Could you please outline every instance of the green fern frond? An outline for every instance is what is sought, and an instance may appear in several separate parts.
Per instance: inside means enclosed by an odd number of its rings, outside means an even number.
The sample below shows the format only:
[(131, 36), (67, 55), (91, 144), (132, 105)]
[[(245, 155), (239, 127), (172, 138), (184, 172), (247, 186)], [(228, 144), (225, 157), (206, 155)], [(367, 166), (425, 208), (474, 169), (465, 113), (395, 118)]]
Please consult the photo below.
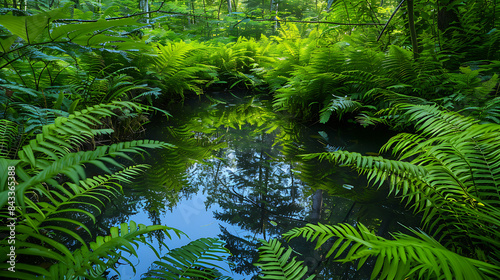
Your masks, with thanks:
[(174, 249), (164, 256), (158, 261), (154, 262), (155, 269), (148, 271), (143, 279), (218, 279), (219, 274), (218, 269), (226, 270), (216, 263), (222, 262), (230, 255), (229, 251), (223, 246), (224, 242), (215, 238), (201, 238), (179, 248)]
[[(80, 213), (89, 217), (96, 223), (94, 212), (100, 214), (102, 207), (120, 192), (122, 182), (130, 182), (129, 179), (140, 174), (150, 166), (144, 165), (137, 165), (128, 167), (111, 175), (96, 176), (78, 182), (78, 184), (68, 183), (63, 186), (57, 186), (44, 192), (46, 200), (50, 201), (50, 206), (44, 202), (35, 203), (28, 199), (29, 206), (33, 211), (25, 214), (25, 218), (29, 218), (31, 221), (29, 225), (33, 230), (62, 231), (74, 237), (84, 244), (82, 239), (78, 235), (68, 232), (68, 230), (50, 225), (51, 222), (65, 222), (72, 223), (84, 229), (90, 234), (90, 232), (86, 226), (79, 221), (70, 219), (63, 219), (61, 214), (70, 212), (75, 213)], [(98, 202), (94, 203), (84, 202), (83, 198), (91, 198)]]
[(320, 112), (320, 123), (327, 123), (331, 115), (334, 111), (338, 116), (338, 118), (341, 119), (343, 114), (348, 113), (354, 112), (363, 106), (360, 102), (355, 101), (350, 98), (346, 96), (345, 97), (337, 96), (333, 95), (333, 97), (328, 105), (323, 108)]
[[(306, 274), (308, 270), (301, 261), (296, 262), (295, 257), (290, 261), (289, 259), (293, 251), (291, 248), (286, 249), (281, 247), (282, 245), (278, 240), (273, 239), (268, 242), (264, 240), (259, 241), (264, 245), (259, 248), (259, 260), (255, 265), (261, 268), (263, 274), (262, 279), (272, 279), (301, 280)], [(314, 279), (315, 275), (311, 275), (306, 280)]]
[(465, 108), (464, 110), (470, 111), (472, 115), (477, 116), (480, 120), (492, 122), (498, 124), (500, 124), (500, 97), (496, 97), (494, 98), (489, 100), (485, 102), (483, 106), (477, 107), (479, 106), (469, 107)]
[[(83, 277), (86, 279), (100, 279), (101, 275), (97, 273), (105, 267), (114, 269), (113, 264), (120, 260), (131, 263), (128, 259), (124, 257), (120, 251), (126, 252), (138, 258), (136, 250), (138, 243), (148, 244), (145, 234), (154, 231), (160, 230), (165, 232), (170, 239), (172, 235), (167, 231), (173, 231), (177, 236), (184, 235), (181, 231), (165, 226), (157, 225), (153, 226), (137, 225), (133, 220), (129, 224), (123, 223), (118, 227), (112, 227), (110, 230), (110, 235), (104, 237), (98, 236), (95, 241), (90, 243), (90, 250), (86, 245), (73, 252), (68, 251), (65, 246), (49, 238), (44, 238), (43, 241), (53, 246), (54, 251), (36, 244), (24, 242), (16, 242), (17, 248), (16, 252), (18, 255), (35, 256), (42, 256), (58, 262), (50, 266), (48, 270), (37, 266), (20, 264), (16, 264), (16, 274), (4, 269), (9, 265), (5, 263), (5, 257), (1, 257), (4, 264), (0, 264), (0, 276), (7, 278), (28, 279), (33, 279), (34, 277), (44, 275), (46, 279), (51, 279), (55, 280), (64, 279), (80, 279), (77, 277)], [(20, 234), (25, 230), (21, 226)], [(158, 252), (154, 251), (157, 256)]]
[[(82, 171), (81, 164), (90, 163), (107, 172), (112, 173), (104, 163), (108, 163), (116, 166), (122, 169), (122, 165), (112, 158), (119, 156), (128, 159), (132, 159), (125, 153), (128, 152), (138, 154), (145, 152), (144, 148), (162, 148), (169, 147), (172, 145), (159, 141), (142, 140), (138, 141), (124, 142), (107, 146), (102, 146), (98, 147), (93, 151), (80, 152), (67, 154), (60, 158), (46, 164), (40, 165), (44, 170), (31, 177), (20, 168), (17, 174), (23, 181), (16, 187), (16, 193), (19, 205), (24, 210), (24, 194), (28, 189), (42, 190), (41, 183), (46, 182), (55, 186), (60, 185), (52, 178), (61, 173), (66, 175), (75, 183), (86, 174)], [(1, 193), (4, 199), (0, 200), (0, 207), (4, 206), (7, 200), (6, 190)]]
[(11, 156), (18, 147), (17, 146), (19, 133), (19, 129), (17, 124), (6, 119), (0, 119), (0, 158), (11, 158)]
[(87, 141), (92, 137), (99, 134), (112, 132), (109, 130), (95, 130), (94, 127), (103, 123), (98, 119), (116, 115), (113, 110), (126, 108), (130, 110), (145, 110), (142, 106), (129, 102), (123, 102), (115, 101), (109, 104), (102, 104), (93, 106), (65, 117), (57, 117), (52, 124), (44, 125), (41, 129), (42, 132), (36, 135), (35, 139), (31, 140), (28, 145), (23, 146), (21, 151), (18, 152), (19, 159), (29, 164), (34, 168), (38, 167), (36, 162), (40, 162), (45, 165), (48, 161), (57, 159), (67, 154), (81, 144)]
[(423, 105), (401, 104), (396, 107), (409, 115), (409, 121), (415, 121), (417, 130), (421, 131), (425, 135), (436, 137), (455, 133), (461, 131), (465, 131), (473, 125), (477, 123), (477, 121), (469, 117), (463, 116), (455, 112), (446, 111), (441, 109), (436, 105)]
[(175, 43), (168, 43), (164, 45), (159, 44), (155, 46), (156, 55), (152, 60), (152, 70), (147, 73), (153, 75), (161, 81), (160, 87), (164, 90), (165, 93), (174, 93), (183, 96), (185, 90), (192, 91), (198, 94), (202, 94), (202, 90), (198, 85), (203, 83), (206, 81), (200, 79), (198, 73), (208, 72), (211, 71), (212, 67), (198, 62), (195, 54), (198, 50), (193, 47), (189, 44), (182, 42)]
[[(341, 151), (305, 156), (310, 158), (328, 159), (337, 164), (355, 167), (361, 174), (366, 174), (370, 182), (380, 187), (384, 182), (389, 182), (389, 191), (406, 199), (406, 203), (417, 211), (423, 213), (422, 226), (431, 233), (448, 248), (460, 248), (461, 252), (469, 251), (468, 254), (475, 255), (477, 251), (467, 249), (478, 246), (482, 250), (494, 252), (500, 248), (500, 243), (496, 241), (500, 234), (498, 230), (488, 230), (483, 225), (489, 225), (494, 229), (499, 222), (500, 189), (500, 126), (496, 124), (479, 124), (476, 120), (450, 112), (440, 110), (437, 106), (402, 104), (396, 110), (407, 115), (408, 119), (414, 122), (420, 134), (401, 133), (390, 139), (380, 152), (391, 150), (398, 160), (389, 160), (378, 157), (364, 156), (360, 154)], [(458, 244), (469, 244), (466, 249)]]
[(348, 224), (341, 224), (333, 226), (320, 224), (316, 225), (310, 224), (301, 228), (296, 228), (282, 235), (289, 240), (298, 237), (303, 237), (309, 241), (316, 241), (316, 249), (328, 242), (333, 242), (327, 257), (335, 253), (334, 258), (341, 262), (348, 262), (359, 260), (358, 269), (371, 257), (376, 257), (377, 259), (372, 272), (371, 279), (404, 279), (408, 277), (420, 277), (452, 280), (459, 279), (493, 279), (500, 271), (500, 267), (484, 262), (468, 258), (448, 250), (431, 237), (422, 232), (412, 231), (417, 237), (410, 236), (402, 233), (394, 234), (394, 240), (388, 240), (378, 236), (371, 232), (362, 224), (358, 224), (358, 229)]
[(416, 80), (417, 76), (415, 72), (415, 67), (413, 62), (412, 55), (411, 51), (403, 49), (395, 45), (391, 45), (388, 54), (382, 63), (382, 67), (384, 67), (384, 69), (388, 69), (388, 73), (389, 77), (404, 83), (409, 83)]

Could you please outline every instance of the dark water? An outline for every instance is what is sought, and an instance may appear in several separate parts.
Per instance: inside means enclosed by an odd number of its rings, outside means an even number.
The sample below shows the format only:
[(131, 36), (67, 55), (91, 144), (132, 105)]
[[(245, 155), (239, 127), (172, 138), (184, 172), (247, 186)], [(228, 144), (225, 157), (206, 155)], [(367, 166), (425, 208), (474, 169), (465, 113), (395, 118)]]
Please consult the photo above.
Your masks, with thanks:
[[(250, 279), (258, 272), (253, 263), (259, 257), (256, 249), (259, 245), (258, 239), (276, 238), (290, 229), (312, 223), (334, 224), (344, 222), (354, 225), (359, 222), (383, 236), (388, 236), (388, 232), (404, 230), (399, 224), (413, 226), (416, 218), (400, 208), (397, 199), (387, 199), (387, 191), (368, 188), (366, 180), (348, 168), (334, 166), (329, 162), (304, 161), (299, 154), (332, 151), (341, 149), (373, 155), (393, 133), (383, 130), (364, 129), (354, 125), (333, 127), (319, 124), (300, 124), (283, 114), (276, 114), (271, 108), (272, 104), (263, 100), (232, 97), (226, 101), (220, 97), (205, 101), (198, 101), (187, 104), (180, 110), (171, 112), (173, 118), (156, 117), (147, 127), (145, 138), (164, 141), (176, 145), (174, 149), (151, 152), (151, 156), (146, 157), (146, 162), (152, 166), (137, 182), (126, 188), (126, 194), (112, 202), (98, 223), (104, 228), (131, 220), (148, 225), (161, 224), (176, 228), (186, 233), (190, 238), (161, 239), (171, 248), (183, 246), (192, 240), (203, 237), (217, 237), (224, 240), (233, 254), (231, 261), (237, 266), (225, 274), (236, 279)], [(366, 269), (357, 272), (352, 265), (336, 263), (313, 250), (313, 244), (297, 240), (290, 244), (298, 254), (298, 259), (303, 260), (318, 275), (316, 279), (369, 279), (370, 261), (366, 264)], [(157, 258), (148, 248), (141, 246), (139, 250), (140, 259), (134, 261), (137, 271), (134, 277), (131, 269), (126, 266), (117, 267), (123, 279), (138, 279)], [(151, 239), (155, 247), (159, 247), (157, 240), (160, 236), (156, 236)]]

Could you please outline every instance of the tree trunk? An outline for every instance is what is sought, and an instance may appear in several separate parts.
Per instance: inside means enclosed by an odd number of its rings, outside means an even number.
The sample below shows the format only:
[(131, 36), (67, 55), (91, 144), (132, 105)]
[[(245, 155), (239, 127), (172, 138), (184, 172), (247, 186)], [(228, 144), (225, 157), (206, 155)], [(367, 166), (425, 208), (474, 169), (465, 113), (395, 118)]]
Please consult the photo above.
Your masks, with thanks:
[[(148, 13), (149, 11), (149, 0), (140, 0), (139, 5), (140, 8), (142, 12), (144, 12)], [(145, 15), (146, 19), (146, 23), (150, 24), (149, 23), (150, 21), (149, 16), (151, 15), (147, 14)]]
[(458, 14), (454, 8), (449, 9), (449, 5), (454, 1), (450, 0), (445, 0), (443, 4), (438, 7), (438, 27), (445, 35), (446, 37), (446, 30), (450, 27), (460, 27)]
[(232, 5), (231, 0), (227, 0), (228, 9), (228, 13), (232, 13)]
[(320, 221), (322, 208), (323, 204), (323, 192), (322, 190), (318, 190), (313, 194), (312, 199), (312, 209), (310, 217), (310, 223), (316, 224)]
[(414, 59), (418, 59), (419, 54), (417, 40), (417, 36), (415, 27), (414, 16), (414, 7), (413, 0), (407, 0), (408, 18), (409, 28), (412, 46), (414, 57)]

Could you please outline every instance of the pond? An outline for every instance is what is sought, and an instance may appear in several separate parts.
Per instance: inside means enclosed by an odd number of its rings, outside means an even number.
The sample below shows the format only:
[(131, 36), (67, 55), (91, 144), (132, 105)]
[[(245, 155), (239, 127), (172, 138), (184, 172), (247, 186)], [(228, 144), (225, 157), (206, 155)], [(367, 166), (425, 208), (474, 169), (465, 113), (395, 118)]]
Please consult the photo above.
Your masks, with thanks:
[[(173, 149), (155, 151), (144, 158), (152, 167), (136, 182), (125, 189), (125, 194), (112, 202), (98, 220), (98, 227), (107, 228), (130, 220), (147, 225), (160, 224), (176, 228), (186, 233), (189, 237), (166, 239), (161, 236), (152, 237), (152, 244), (159, 249), (158, 238), (174, 249), (200, 237), (217, 237), (225, 242), (232, 255), (230, 259), (235, 265), (224, 274), (235, 279), (251, 279), (259, 271), (253, 264), (258, 258), (259, 239), (275, 238), (293, 228), (312, 223), (334, 224), (343, 222), (354, 225), (359, 222), (383, 236), (387, 236), (389, 231), (405, 231), (404, 227), (418, 224), (414, 216), (400, 207), (397, 198), (387, 198), (387, 191), (368, 188), (364, 178), (346, 167), (335, 167), (330, 162), (305, 161), (300, 154), (331, 151), (342, 149), (367, 154), (376, 154), (380, 147), (394, 133), (380, 129), (364, 129), (356, 125), (332, 127), (320, 124), (303, 124), (295, 122), (289, 115), (273, 112), (271, 102), (257, 97), (247, 98), (214, 94), (211, 98), (192, 101), (177, 110), (170, 111), (172, 118), (157, 117), (147, 127), (145, 138), (164, 141), (176, 145)], [(318, 279), (369, 279), (372, 262), (368, 261), (364, 268), (357, 272), (354, 265), (338, 263), (325, 258), (325, 252), (314, 251), (314, 245), (297, 239), (289, 244), (310, 269), (314, 270)], [(121, 272), (121, 279), (139, 279), (157, 258), (148, 247), (142, 246), (138, 251), (140, 259), (132, 262), (137, 270), (135, 275), (130, 267), (123, 265), (116, 269)]]

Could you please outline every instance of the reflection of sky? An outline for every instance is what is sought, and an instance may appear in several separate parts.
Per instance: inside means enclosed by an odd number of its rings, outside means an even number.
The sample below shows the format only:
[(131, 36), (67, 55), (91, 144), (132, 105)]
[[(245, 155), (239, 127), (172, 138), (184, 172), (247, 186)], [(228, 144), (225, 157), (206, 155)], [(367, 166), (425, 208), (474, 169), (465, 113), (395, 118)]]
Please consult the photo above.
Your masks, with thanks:
[[(185, 245), (194, 240), (205, 237), (216, 237), (220, 233), (219, 224), (227, 228), (230, 233), (239, 236), (246, 235), (245, 231), (214, 218), (212, 212), (218, 210), (222, 210), (218, 205), (214, 205), (206, 211), (204, 202), (206, 197), (201, 191), (187, 200), (182, 200), (171, 212), (169, 211), (161, 216), (162, 224), (171, 227), (181, 230), (189, 236), (189, 240), (186, 236), (179, 239), (172, 231), (172, 240), (164, 240), (170, 249), (178, 248)], [(137, 271), (135, 277), (131, 267), (124, 265), (119, 266), (117, 270), (122, 274), (120, 279), (125, 280), (140, 279), (141, 274), (147, 272), (151, 264), (158, 259), (152, 250), (147, 245), (141, 245), (137, 251), (139, 257), (139, 261), (134, 257), (129, 258), (134, 265)], [(150, 225), (151, 223), (146, 212), (142, 210), (128, 219), (143, 224)], [(245, 279), (245, 277), (231, 272), (228, 265), (224, 264), (217, 264), (227, 269), (228, 272), (221, 271), (224, 275), (229, 276), (235, 279)], [(152, 245), (158, 250), (159, 246), (157, 241), (153, 239)], [(160, 255), (163, 255), (168, 251), (163, 248)]]

